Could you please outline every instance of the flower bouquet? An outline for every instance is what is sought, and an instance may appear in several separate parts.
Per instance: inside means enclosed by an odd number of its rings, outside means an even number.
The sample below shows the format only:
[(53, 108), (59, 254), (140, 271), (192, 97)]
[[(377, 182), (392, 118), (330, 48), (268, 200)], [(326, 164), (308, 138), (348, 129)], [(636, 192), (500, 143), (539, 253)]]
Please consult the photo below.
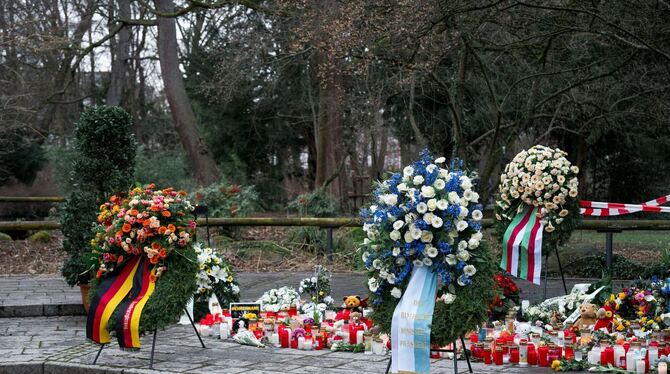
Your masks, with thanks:
[[(367, 236), (361, 246), (362, 258), (369, 275), (368, 286), (374, 312), (372, 318), (385, 331), (389, 331), (393, 311), (409, 282), (413, 269), (425, 267), (436, 274), (441, 285), (437, 293), (438, 304), (435, 308), (432, 331), (434, 344), (451, 342), (458, 336), (486, 318), (487, 303), (493, 296), (493, 269), (490, 253), (482, 240), (481, 221), (483, 216), (478, 194), (473, 189), (475, 175), (462, 169), (462, 163), (456, 161), (448, 168), (444, 157), (434, 159), (428, 151), (423, 151), (420, 160), (404, 168), (402, 173), (393, 173), (389, 179), (378, 183), (373, 192), (374, 202), (370, 207), (361, 211), (364, 222), (363, 229)], [(451, 313), (450, 318), (446, 318), (446, 313)]]
[(239, 301), (239, 287), (237, 283), (234, 279), (232, 268), (228, 262), (222, 258), (211, 248), (205, 247), (200, 243), (194, 244), (194, 250), (197, 256), (198, 271), (195, 276), (197, 287), (195, 297), (195, 318), (198, 319), (208, 313), (214, 313), (209, 309), (209, 302), (213, 293), (216, 297), (214, 301), (218, 301), (219, 306), (226, 308), (230, 303)]
[(495, 282), (495, 288), (497, 293), (489, 304), (489, 319), (492, 321), (503, 320), (511, 308), (520, 305), (520, 296), (519, 289), (515, 282), (509, 277), (499, 273), (494, 276)]
[(296, 290), (291, 287), (286, 286), (276, 289), (271, 289), (265, 292), (257, 301), (257, 303), (261, 303), (263, 311), (272, 312), (278, 312), (282, 310), (287, 310), (298, 305), (300, 301), (300, 296)]

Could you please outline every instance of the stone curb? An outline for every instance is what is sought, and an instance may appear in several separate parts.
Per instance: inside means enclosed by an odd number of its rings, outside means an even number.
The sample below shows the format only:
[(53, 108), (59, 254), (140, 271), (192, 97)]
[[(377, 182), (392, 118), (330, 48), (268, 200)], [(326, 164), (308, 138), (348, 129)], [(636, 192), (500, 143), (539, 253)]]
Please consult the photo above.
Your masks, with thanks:
[(86, 315), (82, 304), (72, 303), (74, 304), (46, 304), (24, 305), (4, 305), (0, 306), (0, 318), (23, 317), (59, 316), (67, 316)]

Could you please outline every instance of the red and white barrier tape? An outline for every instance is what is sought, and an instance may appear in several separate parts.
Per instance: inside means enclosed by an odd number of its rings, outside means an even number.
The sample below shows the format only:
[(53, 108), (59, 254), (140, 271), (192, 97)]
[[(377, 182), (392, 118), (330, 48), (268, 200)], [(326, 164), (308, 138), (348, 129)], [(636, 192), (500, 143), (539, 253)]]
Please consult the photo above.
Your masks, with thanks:
[(587, 216), (615, 216), (641, 212), (670, 213), (670, 207), (666, 207), (660, 206), (670, 201), (670, 195), (666, 195), (642, 204), (631, 204), (615, 203), (586, 201), (580, 201), (580, 214)]

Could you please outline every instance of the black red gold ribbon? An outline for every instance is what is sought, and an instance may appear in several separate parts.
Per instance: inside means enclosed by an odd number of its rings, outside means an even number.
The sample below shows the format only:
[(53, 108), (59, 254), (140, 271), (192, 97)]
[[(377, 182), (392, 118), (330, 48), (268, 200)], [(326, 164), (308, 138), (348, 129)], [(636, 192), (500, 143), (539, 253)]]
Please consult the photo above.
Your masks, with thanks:
[(142, 310), (155, 288), (155, 270), (143, 256), (133, 256), (113, 273), (100, 282), (90, 306), (87, 322), (87, 338), (100, 344), (106, 344), (110, 342), (110, 336), (108, 328), (109, 321), (114, 311), (118, 309), (118, 316), (115, 328), (120, 348), (139, 349), (140, 345), (139, 336), (139, 323)]

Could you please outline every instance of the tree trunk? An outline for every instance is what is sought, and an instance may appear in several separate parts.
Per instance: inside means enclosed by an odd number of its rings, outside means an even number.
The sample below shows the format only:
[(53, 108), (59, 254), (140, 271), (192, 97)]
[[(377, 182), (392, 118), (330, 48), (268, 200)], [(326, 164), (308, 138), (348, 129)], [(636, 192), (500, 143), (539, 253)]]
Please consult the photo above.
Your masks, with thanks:
[[(337, 69), (339, 65), (335, 57), (325, 52), (319, 52), (319, 63), (320, 80), (319, 91), (319, 107), (318, 130), (316, 138), (317, 152), (315, 185), (318, 187), (330, 180), (339, 172), (339, 167), (343, 157), (342, 146), (342, 100), (344, 95), (340, 73)], [(330, 182), (328, 190), (337, 197), (343, 197), (342, 174)]]
[[(218, 180), (220, 175), (216, 164), (204, 141), (200, 135), (195, 116), (186, 92), (184, 81), (179, 67), (178, 48), (176, 33), (176, 22), (174, 18), (157, 17), (158, 25), (158, 52), (164, 88), (175, 127), (183, 147), (187, 154), (195, 179), (202, 185), (208, 185)], [(159, 12), (166, 13), (174, 13), (174, 5), (173, 0), (153, 0)]]
[[(128, 80), (131, 37), (130, 28), (127, 26), (120, 29), (117, 35), (117, 40), (110, 40), (112, 48), (112, 54), (113, 58), (111, 70), (110, 83), (106, 97), (106, 105), (121, 106), (123, 102), (124, 92), (127, 87)], [(118, 8), (118, 19), (131, 19), (130, 0), (117, 0)], [(110, 4), (110, 18), (113, 13), (114, 4)]]

